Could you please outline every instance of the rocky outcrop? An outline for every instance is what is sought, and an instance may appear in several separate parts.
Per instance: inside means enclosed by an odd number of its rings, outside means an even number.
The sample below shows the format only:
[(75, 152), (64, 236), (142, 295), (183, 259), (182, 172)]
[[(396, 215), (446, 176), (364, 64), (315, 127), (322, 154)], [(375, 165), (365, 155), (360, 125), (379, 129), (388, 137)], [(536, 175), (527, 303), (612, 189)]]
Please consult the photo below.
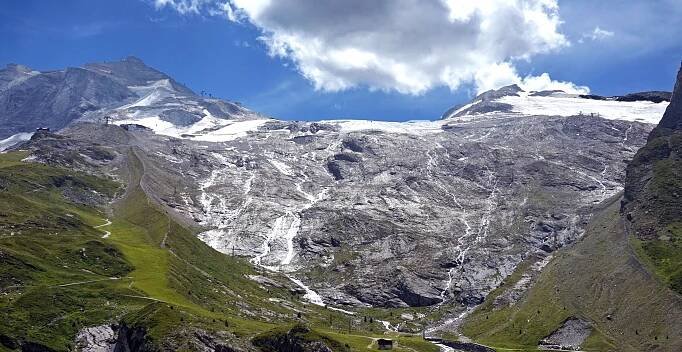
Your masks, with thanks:
[(615, 97), (617, 101), (650, 101), (656, 103), (667, 101), (671, 101), (672, 93), (663, 91), (649, 91), (643, 92), (632, 93), (622, 96)]
[(118, 334), (111, 326), (107, 325), (100, 325), (102, 326), (88, 327), (81, 330), (76, 337), (76, 350), (84, 352), (113, 352), (116, 345)]
[(143, 327), (131, 327), (123, 324), (118, 328), (117, 337), (113, 352), (140, 352), (153, 351), (159, 349), (156, 347), (148, 344), (146, 338), (146, 329)]
[(568, 319), (555, 331), (552, 334), (541, 340), (539, 344), (541, 348), (546, 349), (569, 350), (579, 350), (582, 345), (592, 332), (592, 327), (587, 321), (572, 317)]
[(283, 330), (278, 330), (265, 333), (254, 338), (252, 342), (256, 346), (263, 352), (327, 352), (340, 351), (338, 352), (350, 351), (349, 347), (343, 345), (338, 342), (312, 332), (311, 329), (303, 325), (296, 325), (287, 331)]
[(470, 104), (465, 107), (455, 108), (446, 111), (442, 116), (443, 119), (474, 114), (482, 114), (490, 112), (506, 112), (511, 111), (513, 105), (494, 101), (495, 100), (507, 96), (518, 96), (519, 92), (523, 91), (518, 85), (514, 84), (494, 90), (490, 90), (480, 94)]

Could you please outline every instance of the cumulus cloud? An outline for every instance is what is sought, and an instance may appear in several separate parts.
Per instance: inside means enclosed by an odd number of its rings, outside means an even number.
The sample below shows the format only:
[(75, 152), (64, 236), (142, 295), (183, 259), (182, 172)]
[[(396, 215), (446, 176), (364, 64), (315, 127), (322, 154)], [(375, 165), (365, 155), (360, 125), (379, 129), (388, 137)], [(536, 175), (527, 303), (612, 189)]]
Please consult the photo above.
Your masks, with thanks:
[(569, 46), (570, 42), (560, 31), (561, 22), (557, 0), (348, 0), (344, 1), (326, 0), (156, 0), (156, 7), (171, 7), (182, 13), (198, 13), (203, 9), (218, 10), (233, 21), (249, 21), (263, 32), (261, 39), (267, 46), (270, 55), (291, 60), (297, 68), (317, 89), (333, 92), (359, 86), (410, 94), (421, 94), (436, 86), (446, 86), (455, 91), (464, 84), (474, 83), (479, 91), (512, 83), (522, 83), (548, 89), (557, 86), (574, 87), (570, 83), (552, 81), (547, 73), (534, 77), (519, 77), (513, 63)]
[(505, 62), (500, 64), (495, 64), (482, 68), (476, 73), (474, 78), (478, 93), (508, 85), (516, 84), (526, 91), (561, 90), (567, 93), (576, 94), (588, 94), (591, 90), (585, 86), (580, 86), (570, 82), (552, 80), (549, 74), (543, 73), (537, 76), (530, 75), (523, 77), (518, 74), (516, 70), (510, 63)]

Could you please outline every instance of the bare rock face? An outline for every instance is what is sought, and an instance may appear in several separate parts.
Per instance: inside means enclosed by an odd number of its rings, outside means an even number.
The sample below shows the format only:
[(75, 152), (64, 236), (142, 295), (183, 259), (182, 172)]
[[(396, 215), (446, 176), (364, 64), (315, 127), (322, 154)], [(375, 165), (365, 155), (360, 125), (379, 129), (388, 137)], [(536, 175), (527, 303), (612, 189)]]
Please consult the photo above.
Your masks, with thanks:
[(577, 318), (569, 318), (564, 322), (560, 328), (555, 331), (549, 336), (540, 341), (540, 347), (544, 349), (573, 350), (579, 350), (581, 345), (582, 345), (592, 332), (592, 326), (587, 322)]
[(118, 336), (118, 334), (110, 325), (100, 325), (102, 326), (88, 327), (83, 329), (76, 335), (76, 349), (83, 352), (113, 352), (115, 348)]
[(664, 115), (659, 124), (658, 129), (663, 129), (682, 130), (682, 66), (678, 73), (672, 96), (669, 104)]

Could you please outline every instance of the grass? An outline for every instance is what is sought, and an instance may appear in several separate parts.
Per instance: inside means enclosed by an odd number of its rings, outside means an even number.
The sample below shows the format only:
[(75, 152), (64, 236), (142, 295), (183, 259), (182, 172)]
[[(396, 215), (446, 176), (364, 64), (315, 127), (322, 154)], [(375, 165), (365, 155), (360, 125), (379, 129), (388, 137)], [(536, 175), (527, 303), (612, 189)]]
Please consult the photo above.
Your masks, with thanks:
[(32, 341), (56, 350), (65, 350), (72, 347), (73, 337), (80, 327), (93, 325), (141, 307), (138, 303), (124, 297), (135, 292), (118, 286), (109, 277), (123, 277), (133, 268), (117, 248), (101, 240), (101, 233), (87, 224), (103, 214), (91, 206), (69, 199), (64, 195), (76, 192), (87, 194), (97, 193), (112, 196), (118, 189), (113, 182), (80, 173), (38, 164), (28, 164), (20, 161), (27, 156), (23, 152), (0, 154), (0, 255), (3, 264), (0, 269), (0, 314), (4, 319), (0, 320), (0, 334), (8, 341)]
[(659, 279), (678, 293), (682, 293), (682, 223), (677, 222), (667, 226), (659, 232), (659, 238), (652, 240), (644, 241), (633, 237), (631, 241), (639, 256), (647, 265), (651, 271), (656, 274)]
[[(661, 348), (665, 350), (677, 350), (681, 341), (661, 338), (676, 335), (679, 330), (678, 323), (682, 315), (672, 292), (668, 292), (644, 270), (630, 249), (626, 233), (618, 211), (618, 202), (614, 200), (604, 209), (597, 212), (588, 225), (587, 232), (582, 239), (571, 248), (556, 253), (554, 258), (544, 269), (533, 286), (514, 305), (494, 308), (491, 303), (505, 288), (500, 288), (487, 297), (485, 302), (469, 316), (462, 327), (464, 334), (478, 342), (503, 350), (507, 349), (536, 350), (539, 341), (553, 332), (569, 317), (578, 317), (591, 323), (593, 331), (581, 348), (587, 351), (637, 351)], [(504, 286), (512, 285), (516, 272)]]
[(633, 226), (638, 238), (632, 241), (639, 257), (661, 281), (678, 293), (682, 294), (682, 224), (680, 217), (682, 213), (682, 177), (682, 162), (679, 158), (679, 154), (682, 149), (682, 132), (663, 129), (656, 129), (647, 145), (639, 150), (629, 168), (626, 192), (636, 205)]

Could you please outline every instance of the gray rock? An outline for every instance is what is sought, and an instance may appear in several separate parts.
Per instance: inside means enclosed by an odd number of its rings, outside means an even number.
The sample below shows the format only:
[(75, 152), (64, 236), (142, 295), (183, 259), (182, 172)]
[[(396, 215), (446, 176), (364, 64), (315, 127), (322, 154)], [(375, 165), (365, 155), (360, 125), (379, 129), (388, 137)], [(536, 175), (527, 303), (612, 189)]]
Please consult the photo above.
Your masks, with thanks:
[(84, 328), (77, 333), (76, 340), (76, 350), (84, 352), (113, 352), (117, 341), (118, 333), (108, 325), (102, 325), (100, 326), (90, 327)]
[(586, 321), (573, 317), (565, 320), (561, 327), (545, 338), (540, 341), (540, 347), (545, 349), (578, 350), (591, 333), (592, 329), (591, 325)]

